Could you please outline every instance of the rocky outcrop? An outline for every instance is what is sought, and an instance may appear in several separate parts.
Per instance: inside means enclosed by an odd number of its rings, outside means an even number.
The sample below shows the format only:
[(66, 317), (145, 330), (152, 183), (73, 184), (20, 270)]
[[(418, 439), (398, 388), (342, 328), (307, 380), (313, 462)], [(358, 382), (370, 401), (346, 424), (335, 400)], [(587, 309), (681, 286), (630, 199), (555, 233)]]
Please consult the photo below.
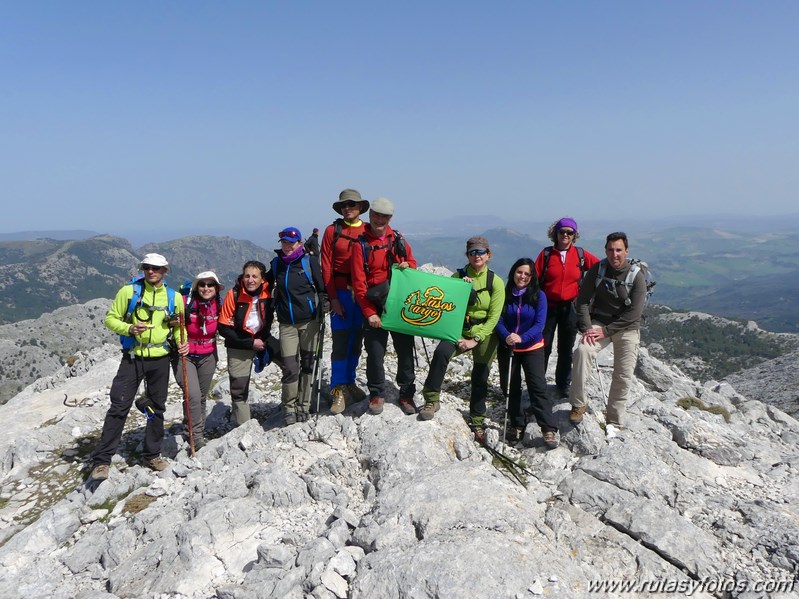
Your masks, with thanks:
[(748, 397), (774, 406), (795, 417), (799, 416), (799, 351), (794, 351), (728, 376), (724, 380)]
[[(28, 388), (0, 409), (4, 422), (16, 422), (11, 441), (1, 441), (3, 545), (0, 549), (0, 596), (231, 597), (585, 597), (592, 591), (611, 596), (637, 596), (653, 589), (698, 597), (759, 597), (782, 581), (781, 591), (767, 596), (795, 596), (799, 543), (799, 422), (777, 408), (747, 398), (725, 383), (697, 384), (642, 351), (627, 427), (617, 437), (605, 438), (601, 386), (593, 380), (589, 412), (580, 428), (569, 426), (567, 404), (552, 403), (560, 424), (561, 447), (546, 452), (536, 426), (528, 426), (523, 445), (506, 448), (499, 442), (504, 405), (494, 373), (489, 444), (522, 463), (523, 486), (471, 437), (464, 419), (469, 404), (460, 397), (471, 363), (461, 356), (453, 361), (439, 414), (429, 423), (401, 413), (394, 388), (380, 417), (368, 415), (364, 404), (351, 405), (341, 416), (324, 411), (307, 422), (284, 427), (279, 409), (279, 373), (273, 365), (254, 377), (251, 398), (255, 419), (230, 431), (224, 348), (209, 410), (209, 428), (215, 438), (193, 458), (188, 456), (177, 426), (170, 426), (164, 447), (173, 466), (159, 475), (142, 468), (136, 460), (143, 419), (132, 414), (109, 479), (96, 487), (82, 481), (88, 470), (84, 460), (107, 406), (107, 392), (117, 364), (114, 346), (79, 356), (74, 368)], [(175, 387), (166, 419), (180, 420), (180, 404)], [(601, 355), (600, 374), (609, 386), (608, 357)], [(395, 371), (390, 352), (386, 370)]]

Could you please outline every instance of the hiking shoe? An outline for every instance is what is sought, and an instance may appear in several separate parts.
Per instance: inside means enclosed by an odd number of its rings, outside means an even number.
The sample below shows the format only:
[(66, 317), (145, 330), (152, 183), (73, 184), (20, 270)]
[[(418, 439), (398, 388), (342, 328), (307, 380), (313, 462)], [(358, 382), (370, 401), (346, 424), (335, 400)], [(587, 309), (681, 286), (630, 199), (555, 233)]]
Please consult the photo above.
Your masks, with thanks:
[(296, 414), (296, 421), (299, 422), (304, 422), (308, 420), (309, 418), (309, 412), (305, 411), (298, 411)]
[(481, 443), (485, 443), (486, 433), (485, 428), (481, 426), (472, 426), (472, 431), (474, 435), (475, 440)]
[(543, 434), (543, 441), (547, 448), (552, 449), (558, 447), (559, 443), (555, 431), (544, 431)]
[(377, 396), (379, 397), (372, 397), (369, 401), (369, 405), (368, 410), (370, 414), (377, 415), (382, 413), (384, 405), (384, 398)]
[(297, 415), (297, 413), (293, 412), (286, 412), (286, 413), (284, 417), (284, 425), (288, 426), (289, 425), (295, 424), (298, 420)]
[(346, 404), (347, 389), (345, 385), (338, 385), (333, 388), (332, 395), (332, 402), (330, 410), (334, 414), (339, 414), (344, 411)]
[(367, 396), (365, 392), (356, 385), (358, 384), (354, 383), (347, 384), (346, 388), (350, 397), (352, 401), (356, 403), (364, 400)]
[(107, 464), (97, 464), (93, 469), (90, 476), (93, 480), (100, 481), (108, 479), (109, 475), (110, 466)]
[(561, 399), (568, 399), (569, 395), (569, 386), (557, 386), (556, 391), (556, 398)]
[(411, 415), (416, 414), (417, 411), (416, 406), (412, 397), (403, 397), (399, 399), (399, 406), (403, 413), (407, 415)]
[(435, 414), (440, 408), (440, 403), (437, 401), (427, 401), (420, 411), (418, 416), (420, 420), (432, 420)]
[(168, 461), (157, 455), (156, 457), (146, 460), (146, 466), (152, 470), (159, 472), (167, 469), (170, 465)]
[(569, 417), (570, 422), (575, 425), (577, 425), (581, 423), (586, 410), (588, 406), (582, 406), (578, 407), (576, 406), (572, 406)]

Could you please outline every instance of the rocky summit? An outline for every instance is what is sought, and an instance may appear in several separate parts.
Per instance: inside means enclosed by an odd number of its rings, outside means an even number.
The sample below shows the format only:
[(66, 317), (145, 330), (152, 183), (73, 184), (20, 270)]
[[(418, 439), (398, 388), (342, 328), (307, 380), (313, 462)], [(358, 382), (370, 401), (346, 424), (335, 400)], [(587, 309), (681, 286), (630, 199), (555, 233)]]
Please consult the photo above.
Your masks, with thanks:
[[(727, 383), (698, 383), (641, 351), (627, 428), (610, 437), (605, 431), (603, 390), (610, 385), (610, 356), (602, 354), (591, 388), (590, 408), (579, 428), (568, 424), (568, 404), (552, 399), (560, 425), (560, 447), (546, 451), (536, 425), (528, 425), (523, 441), (512, 448), (502, 444), (504, 401), (494, 371), (487, 447), (476, 443), (467, 426), (469, 357), (453, 359), (436, 419), (425, 423), (400, 411), (394, 387), (380, 416), (368, 415), (366, 402), (350, 405), (342, 415), (330, 415), (326, 399), (311, 420), (283, 427), (279, 406), (280, 374), (274, 364), (253, 377), (250, 400), (255, 418), (235, 430), (228, 423), (229, 395), (224, 347), (208, 408), (209, 443), (192, 458), (180, 436), (181, 401), (178, 387), (172, 386), (164, 451), (172, 466), (159, 474), (142, 467), (139, 457), (145, 417), (133, 412), (107, 481), (87, 482), (89, 456), (108, 406), (108, 391), (118, 363), (118, 348), (109, 345), (77, 354), (73, 363), (27, 387), (0, 409), (6, 433), (0, 443), (1, 508), (0, 597), (319, 598), (510, 598), (611, 596), (797, 597), (799, 550), (799, 422), (777, 408), (743, 396)], [(419, 381), (424, 378), (424, 348), (418, 339)], [(395, 373), (395, 356), (389, 352), (386, 371)]]

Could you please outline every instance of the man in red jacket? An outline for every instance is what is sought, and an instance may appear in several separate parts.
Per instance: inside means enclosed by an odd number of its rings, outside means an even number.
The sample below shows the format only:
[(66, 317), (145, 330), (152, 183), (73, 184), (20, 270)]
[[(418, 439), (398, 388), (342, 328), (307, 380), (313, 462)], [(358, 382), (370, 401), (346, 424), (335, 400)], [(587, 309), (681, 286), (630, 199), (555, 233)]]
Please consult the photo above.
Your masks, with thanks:
[[(370, 220), (359, 240), (359, 247), (355, 247), (351, 255), (351, 273), (355, 297), (367, 322), (364, 332), (364, 344), (367, 354), (367, 383), (369, 390), (369, 413), (380, 414), (383, 410), (385, 391), (385, 376), (384, 361), (388, 340), (388, 331), (384, 330), (380, 318), (388, 291), (392, 265), (396, 264), (398, 268), (416, 268), (417, 264), (409, 245), (402, 235), (388, 225), (394, 213), (394, 204), (386, 198), (377, 198), (371, 205)], [(414, 336), (391, 331), (392, 338), (397, 357), (397, 370), (396, 381), (399, 387), (399, 404), (404, 414), (416, 414), (415, 402)]]
[(545, 343), (545, 358), (547, 365), (552, 349), (556, 327), (558, 334), (558, 356), (555, 379), (558, 394), (560, 398), (568, 398), (572, 372), (572, 352), (577, 334), (577, 318), (574, 303), (578, 295), (581, 281), (584, 274), (590, 267), (599, 262), (599, 258), (573, 244), (579, 237), (576, 220), (565, 216), (549, 226), (548, 235), (554, 245), (546, 248), (538, 255), (535, 264), (541, 287), (547, 297), (547, 316), (543, 335)]
[(323, 280), (331, 305), (330, 319), (332, 340), (330, 385), (332, 398), (331, 412), (338, 414), (345, 409), (347, 400), (361, 401), (367, 395), (355, 384), (355, 372), (360, 358), (363, 336), (363, 318), (359, 305), (354, 301), (350, 271), (350, 258), (353, 248), (357, 249), (358, 237), (364, 232), (364, 225), (359, 216), (369, 209), (369, 201), (363, 200), (358, 190), (346, 189), (339, 194), (339, 200), (333, 204), (333, 209), (342, 216), (326, 228), (321, 244), (321, 263)]

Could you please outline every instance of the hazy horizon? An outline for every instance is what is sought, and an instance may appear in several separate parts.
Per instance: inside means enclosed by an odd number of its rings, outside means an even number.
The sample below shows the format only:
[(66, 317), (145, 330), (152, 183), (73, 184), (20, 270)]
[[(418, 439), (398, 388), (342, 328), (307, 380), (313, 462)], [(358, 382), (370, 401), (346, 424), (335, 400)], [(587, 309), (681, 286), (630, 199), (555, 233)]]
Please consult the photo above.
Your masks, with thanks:
[[(718, 229), (738, 233), (762, 234), (767, 232), (788, 234), (799, 233), (799, 212), (775, 216), (743, 217), (723, 214), (707, 215), (685, 215), (655, 219), (636, 218), (623, 221), (592, 219), (578, 219), (583, 238), (597, 239), (602, 237), (612, 230), (624, 230), (633, 235), (653, 233), (674, 228), (693, 227), (703, 229)], [(218, 237), (232, 237), (251, 241), (268, 249), (275, 241), (272, 235), (260, 233), (260, 227), (243, 225), (237, 228), (225, 229), (193, 230), (176, 228), (156, 230), (125, 231), (78, 229), (27, 230), (0, 233), (0, 241), (26, 240), (47, 237), (59, 240), (76, 239), (96, 235), (110, 235), (127, 239), (135, 249), (150, 243), (161, 243), (191, 236), (206, 235)], [(429, 236), (441, 234), (447, 237), (466, 236), (496, 228), (505, 228), (526, 234), (535, 239), (546, 240), (546, 228), (553, 221), (507, 221), (494, 216), (462, 215), (456, 219), (407, 222), (392, 220), (392, 225), (410, 236)], [(311, 233), (312, 227), (300, 225), (300, 229), (306, 239)], [(329, 221), (318, 225), (322, 232)]]
[(209, 231), (261, 226), (267, 239), (287, 225), (324, 226), (335, 216), (330, 207), (342, 188), (355, 187), (369, 200), (385, 195), (396, 202), (398, 224), (447, 219), (460, 214), (488, 214), (543, 224), (567, 213), (587, 222), (725, 214), (738, 217), (779, 216), (793, 205), (799, 184), (799, 72), (789, 66), (799, 50), (794, 24), (799, 20), (799, 3), (719, 3), (706, 0), (645, 3), (626, 1), (573, 4), (511, 1), (495, 4), (453, 2), (385, 4), (366, 2), (109, 3), (89, 0), (78, 3), (15, 3), (1, 7), (0, 80), (3, 84), (0, 166), (6, 210), (0, 231), (79, 229), (122, 232)]

